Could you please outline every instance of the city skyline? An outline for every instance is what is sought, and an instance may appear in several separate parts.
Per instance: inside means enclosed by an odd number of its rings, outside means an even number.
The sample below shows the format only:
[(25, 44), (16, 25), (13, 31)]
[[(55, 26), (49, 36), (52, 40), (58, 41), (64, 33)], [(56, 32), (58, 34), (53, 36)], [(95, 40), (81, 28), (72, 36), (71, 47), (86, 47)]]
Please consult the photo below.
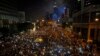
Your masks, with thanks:
[(19, 3), (18, 7), (19, 5), (18, 9), (19, 7), (19, 10), (25, 11), (27, 16), (26, 15), (26, 19), (30, 19), (28, 18), (33, 19), (34, 19), (37, 18), (35, 19), (45, 16), (47, 12), (48, 12), (52, 13), (53, 11), (53, 5), (54, 7), (56, 3), (57, 6), (61, 6), (59, 5), (63, 4), (63, 0), (32, 0), (34, 1), (30, 0), (26, 1), (22, 0), (19, 0), (18, 4)]

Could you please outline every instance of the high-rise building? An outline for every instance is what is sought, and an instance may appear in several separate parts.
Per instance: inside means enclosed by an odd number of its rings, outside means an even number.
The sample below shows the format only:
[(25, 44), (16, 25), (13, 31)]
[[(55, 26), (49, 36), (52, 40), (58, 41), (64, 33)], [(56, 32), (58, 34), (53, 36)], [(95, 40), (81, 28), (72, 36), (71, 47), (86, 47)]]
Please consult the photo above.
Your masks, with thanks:
[(67, 20), (68, 22), (72, 22), (73, 20), (72, 16), (73, 12), (77, 9), (75, 9), (77, 6), (76, 7), (77, 3), (76, 5), (76, 0), (64, 0), (64, 5), (65, 3), (67, 8), (66, 12), (67, 14), (66, 13)]
[[(12, 23), (13, 23), (21, 21), (22, 16), (23, 18), (22, 13), (19, 12), (17, 8), (17, 0), (0, 0), (0, 26), (6, 25)], [(25, 18), (24, 17), (24, 19), (25, 19)]]
[(91, 40), (100, 42), (100, 37), (99, 39), (100, 35), (100, 25), (99, 27), (100, 23), (99, 24), (100, 20), (100, 4), (99, 0), (77, 0), (75, 4), (80, 4), (78, 5), (77, 5), (75, 9), (71, 10), (73, 11), (72, 15), (73, 19), (73, 24), (76, 29), (76, 31), (80, 32), (84, 35), (82, 35), (83, 38), (88, 40), (89, 42)]

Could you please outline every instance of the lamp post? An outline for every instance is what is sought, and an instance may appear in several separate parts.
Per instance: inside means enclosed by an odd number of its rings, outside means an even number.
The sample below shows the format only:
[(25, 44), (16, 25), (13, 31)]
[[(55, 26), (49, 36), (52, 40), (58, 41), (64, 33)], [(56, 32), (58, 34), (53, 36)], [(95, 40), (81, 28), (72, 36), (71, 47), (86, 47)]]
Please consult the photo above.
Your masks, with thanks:
[(99, 19), (97, 18), (95, 18), (95, 27), (94, 38), (94, 42), (98, 43), (97, 42), (97, 36), (98, 38), (97, 34), (98, 24)]

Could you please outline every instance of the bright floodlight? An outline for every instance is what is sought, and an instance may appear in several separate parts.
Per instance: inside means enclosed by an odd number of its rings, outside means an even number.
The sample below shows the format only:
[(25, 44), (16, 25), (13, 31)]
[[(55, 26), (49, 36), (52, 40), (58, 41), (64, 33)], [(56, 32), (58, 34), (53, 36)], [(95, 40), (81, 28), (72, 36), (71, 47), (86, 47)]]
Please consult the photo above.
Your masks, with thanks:
[(100, 20), (97, 18), (94, 20), (97, 22)]

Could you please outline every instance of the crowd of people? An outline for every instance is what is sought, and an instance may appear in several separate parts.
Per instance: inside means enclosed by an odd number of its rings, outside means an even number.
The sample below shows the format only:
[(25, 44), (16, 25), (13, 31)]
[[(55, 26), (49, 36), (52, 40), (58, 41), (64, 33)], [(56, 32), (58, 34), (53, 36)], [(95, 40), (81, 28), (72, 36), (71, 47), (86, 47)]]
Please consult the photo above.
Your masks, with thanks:
[[(45, 27), (41, 27), (38, 32), (40, 31), (44, 31), (45, 32), (41, 32), (45, 34), (44, 35), (42, 34), (41, 36), (41, 33), (35, 33), (34, 32), (32, 33), (31, 31), (31, 34), (28, 30), (28, 32), (23, 32), (16, 34), (11, 35), (13, 36), (4, 37), (0, 37), (0, 56), (96, 56), (96, 46), (91, 43), (88, 43), (86, 40), (82, 39), (75, 33), (69, 28), (64, 28), (64, 29), (60, 27), (57, 26), (55, 27), (46, 26), (46, 29)], [(58, 29), (63, 29), (61, 30)]]

